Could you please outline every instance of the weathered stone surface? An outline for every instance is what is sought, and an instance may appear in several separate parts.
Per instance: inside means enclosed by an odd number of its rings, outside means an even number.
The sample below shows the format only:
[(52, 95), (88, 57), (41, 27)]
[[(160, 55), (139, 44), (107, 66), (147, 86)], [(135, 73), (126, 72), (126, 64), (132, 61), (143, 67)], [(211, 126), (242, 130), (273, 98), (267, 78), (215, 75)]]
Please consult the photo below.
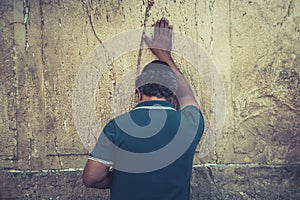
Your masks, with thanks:
[(16, 121), (17, 95), (17, 90), (16, 69), (14, 66), (14, 30), (13, 5), (9, 3), (5, 2), (0, 2), (0, 19), (1, 17), (0, 28), (1, 33), (0, 36), (0, 49), (1, 53), (0, 72), (1, 70), (0, 77), (1, 82), (0, 89), (0, 105), (1, 111), (0, 116), (0, 160), (10, 160), (17, 159), (17, 125)]
[[(241, 2), (234, 1), (222, 2), (208, 1), (198, 2), (156, 2), (152, 7), (147, 4), (115, 1), (108, 3), (92, 1), (38, 1), (27, 1), (2, 4), (3, 12), (3, 30), (1, 37), (6, 37), (2, 46), (9, 50), (2, 58), (8, 61), (9, 68), (3, 68), (2, 79), (9, 78), (2, 90), (3, 114), (1, 125), (8, 141), (2, 140), (3, 146), (9, 159), (18, 157), (17, 161), (9, 162), (3, 161), (7, 167), (50, 169), (80, 167), (84, 162), (87, 152), (76, 132), (72, 114), (73, 92), (74, 81), (82, 63), (93, 49), (99, 45), (109, 45), (104, 42), (121, 32), (144, 26), (149, 26), (162, 15), (167, 16), (174, 25), (174, 30), (184, 33), (207, 51), (223, 79), (226, 96), (226, 117), (221, 136), (212, 143), (209, 155), (202, 155), (203, 151), (199, 146), (194, 163), (218, 162), (218, 163), (298, 163), (299, 145), (299, 82), (299, 44), (299, 24), (299, 17), (296, 11), (300, 9), (297, 1), (277, 1), (273, 3), (255, 1)], [(113, 115), (111, 106), (116, 87), (127, 72), (134, 69), (137, 63), (142, 65), (153, 59), (149, 51), (126, 52), (115, 60), (101, 77), (95, 98), (96, 102), (95, 112), (101, 124), (105, 124)], [(213, 77), (202, 79), (207, 74), (200, 74), (192, 64), (179, 55), (174, 55), (176, 61), (191, 84), (199, 101), (205, 118), (206, 132), (216, 127), (216, 123), (210, 116), (215, 111), (210, 97), (218, 94), (209, 89), (207, 80), (213, 81)], [(81, 162), (69, 164), (70, 156), (77, 157)], [(123, 108), (128, 111), (134, 104), (129, 104)], [(202, 143), (206, 142), (204, 136)]]
[[(149, 50), (139, 48), (126, 52), (110, 60), (113, 53), (108, 51), (110, 45), (105, 42), (123, 32), (151, 26), (155, 21), (163, 16), (167, 17), (174, 26), (174, 30), (183, 34), (197, 44), (207, 53), (207, 59), (214, 63), (217, 71), (209, 68), (206, 73), (198, 73), (199, 66), (195, 66), (181, 53), (174, 54), (175, 61), (190, 82), (202, 109), (205, 120), (205, 135), (197, 149), (194, 163), (237, 164), (250, 164), (242, 167), (229, 168), (215, 167), (195, 169), (193, 180), (193, 199), (207, 195), (212, 199), (261, 199), (265, 198), (282, 199), (298, 199), (294, 186), (299, 173), (295, 168), (300, 162), (300, 91), (299, 87), (300, 79), (300, 2), (294, 0), (286, 1), (282, 0), (268, 1), (253, 0), (249, 1), (215, 1), (211, 0), (199, 1), (155, 1), (152, 6), (146, 1), (119, 0), (107, 1), (84, 0), (80, 1), (62, 0), (27, 0), (0, 1), (0, 110), (0, 167), (6, 169), (39, 170), (82, 168), (87, 158), (88, 151), (79, 136), (75, 127), (73, 107), (74, 101), (73, 96), (75, 81), (82, 64), (93, 50), (100, 47), (106, 54), (105, 61), (106, 65), (96, 69), (107, 69), (104, 74), (96, 73), (95, 106), (94, 111), (98, 121), (103, 125), (116, 114), (111, 105), (118, 96), (118, 86), (130, 84), (123, 78), (130, 72), (154, 59)], [(14, 193), (12, 186), (7, 188), (7, 194), (21, 198), (29, 191), (28, 198), (35, 197), (48, 196), (46, 188), (42, 186), (47, 176), (60, 178), (66, 181), (73, 180), (69, 175), (74, 173), (79, 177), (79, 172), (49, 173), (5, 173), (2, 177), (13, 186), (15, 181), (20, 182), (21, 193)], [(214, 106), (212, 98), (220, 98), (218, 90), (209, 87), (217, 77), (215, 73), (221, 76), (226, 94), (224, 106), (225, 121), (218, 121), (212, 117), (220, 107)], [(131, 101), (119, 100), (122, 106), (118, 112), (125, 112), (134, 106), (133, 92), (126, 87), (123, 92), (132, 93)], [(205, 146), (208, 133), (216, 137), (209, 146)], [(24, 184), (28, 179), (40, 182), (38, 186)], [(219, 138), (216, 131), (209, 132), (209, 129), (216, 129), (221, 123), (222, 127)], [(200, 195), (197, 184), (204, 179), (201, 187), (206, 188)], [(265, 164), (269, 167), (250, 167), (257, 164)], [(56, 183), (49, 180), (52, 189)], [(279, 177), (283, 177), (283, 182), (279, 182)], [(290, 192), (285, 192), (278, 184)], [(187, 50), (190, 44), (184, 44)], [(81, 184), (79, 191), (84, 191)], [(31, 186), (38, 190), (30, 190)], [(203, 151), (209, 147), (209, 152)], [(92, 193), (97, 197), (98, 193)]]
[(4, 200), (5, 199), (97, 199), (104, 200), (108, 199), (109, 194), (108, 191), (102, 190), (102, 191), (94, 189), (88, 189), (82, 184), (81, 171), (69, 171), (61, 172), (57, 171), (45, 172), (14, 172), (10, 173), (0, 171), (0, 179), (6, 181), (1, 181), (0, 192), (0, 198)]
[(299, 25), (299, 1), (275, 1), (271, 2), (251, 1), (231, 1), (230, 10), (230, 41), (232, 62), (231, 63), (232, 109), (233, 107), (232, 129), (221, 139), (216, 148), (217, 160), (223, 163), (299, 163), (299, 98), (299, 49), (300, 39), (298, 29)]
[(195, 168), (192, 181), (192, 199), (266, 199), (298, 199), (300, 194), (299, 185), (299, 175), (300, 177), (299, 165), (290, 166), (286, 165), (273, 166), (263, 165), (265, 166), (243, 165), (233, 165), (229, 166), (212, 166)]
[[(299, 180), (300, 176), (300, 169), (299, 165), (292, 165), (288, 166), (280, 165), (276, 166), (233, 165), (229, 166), (217, 166), (195, 167), (193, 171), (193, 177), (191, 183), (191, 200), (206, 199), (265, 199), (296, 199), (300, 197), (300, 184)], [(1, 181), (0, 188), (0, 198), (3, 199), (104, 199), (108, 199), (109, 195), (109, 190), (88, 189), (83, 186), (81, 176), (83, 171), (79, 170), (72, 171), (25, 172), (1, 171), (0, 178), (6, 181)]]

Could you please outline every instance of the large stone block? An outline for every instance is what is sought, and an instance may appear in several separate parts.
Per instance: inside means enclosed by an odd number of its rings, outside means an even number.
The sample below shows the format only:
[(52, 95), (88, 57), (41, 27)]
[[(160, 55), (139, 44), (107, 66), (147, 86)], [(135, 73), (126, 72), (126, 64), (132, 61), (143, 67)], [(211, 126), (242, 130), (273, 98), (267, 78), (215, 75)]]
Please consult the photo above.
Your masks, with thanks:
[(0, 116), (0, 160), (12, 160), (17, 159), (17, 122), (16, 118), (17, 106), (17, 84), (16, 69), (14, 66), (15, 62), (14, 47), (14, 25), (13, 4), (6, 2), (0, 2), (0, 14), (1, 20), (0, 25), (1, 29), (0, 40), (0, 52), (1, 50), (0, 59), (0, 78), (1, 82), (0, 89), (0, 108), (1, 112)]
[[(167, 17), (174, 26), (175, 30), (200, 46), (189, 51), (190, 43), (182, 44), (188, 53), (192, 53), (199, 49), (207, 53), (203, 62), (205, 66), (195, 66), (184, 52), (173, 53), (176, 62), (189, 81), (201, 106), (205, 120), (205, 134), (195, 154), (195, 164), (204, 163), (224, 164), (228, 167), (213, 167), (195, 168), (192, 193), (193, 199), (207, 196), (212, 199), (227, 199), (299, 198), (295, 188), (299, 173), (296, 169), (300, 161), (299, 93), (300, 37), (300, 1), (271, 1), (235, 1), (231, 0), (221, 1), (155, 1), (153, 5), (146, 1), (102, 1), (88, 0), (76, 1), (28, 0), (0, 1), (0, 81), (0, 162), (1, 168), (28, 170), (17, 173), (4, 173), (4, 183), (11, 183), (1, 196), (21, 198), (55, 196), (54, 192), (48, 193), (41, 183), (49, 178), (50, 191), (57, 187), (57, 196), (72, 198), (71, 194), (63, 194), (60, 190), (63, 184), (55, 187), (54, 181), (58, 176), (66, 185), (73, 181), (79, 181), (80, 172), (44, 173), (38, 170), (82, 168), (87, 158), (88, 151), (77, 132), (75, 125), (73, 108), (74, 102), (73, 96), (75, 81), (82, 64), (94, 49), (99, 47), (106, 53), (105, 66), (96, 66), (100, 69), (106, 68), (105, 73), (95, 73), (97, 84), (93, 95), (95, 104), (93, 110), (97, 119), (102, 125), (115, 115), (112, 103), (118, 96), (118, 84), (129, 85), (124, 78), (130, 72), (155, 59), (141, 41), (139, 47), (116, 56), (109, 49), (108, 39), (114, 39), (121, 33), (128, 31), (151, 26), (155, 21), (163, 16)], [(222, 98), (214, 86), (216, 76), (222, 80), (226, 95), (224, 105), (212, 102), (212, 98)], [(131, 101), (124, 101), (119, 111), (124, 112), (134, 107), (133, 92), (127, 87), (123, 92), (132, 93)], [(226, 121), (218, 121), (212, 117), (221, 107), (224, 112)], [(31, 183), (20, 185), (21, 193), (14, 193), (13, 183), (30, 181)], [(198, 67), (208, 67), (204, 74), (197, 71)], [(205, 65), (210, 61), (214, 64), (215, 70)], [(265, 164), (261, 167), (252, 167), (257, 164)], [(205, 191), (198, 190), (199, 183)], [(78, 179), (72, 179), (71, 174), (75, 175)], [(174, 37), (174, 43), (181, 43)], [(91, 194), (98, 197), (98, 192)], [(112, 54), (115, 59), (110, 61)], [(34, 185), (34, 180), (40, 184)], [(80, 186), (79, 191), (85, 190)], [(132, 41), (126, 40), (128, 45)], [(229, 164), (235, 164), (233, 168)]]
[[(230, 165), (222, 166), (212, 165), (194, 167), (193, 172), (193, 177), (191, 183), (191, 191), (190, 195), (192, 200), (207, 199), (258, 199), (298, 199), (300, 196), (299, 186), (300, 170), (299, 165), (292, 165), (288, 166), (280, 165), (276, 166), (260, 165)], [(3, 199), (98, 199), (105, 200), (109, 199), (109, 190), (86, 189), (82, 182), (82, 170), (38, 171), (12, 171), (1, 171), (0, 176), (1, 180), (6, 180), (0, 182), (0, 198)]]

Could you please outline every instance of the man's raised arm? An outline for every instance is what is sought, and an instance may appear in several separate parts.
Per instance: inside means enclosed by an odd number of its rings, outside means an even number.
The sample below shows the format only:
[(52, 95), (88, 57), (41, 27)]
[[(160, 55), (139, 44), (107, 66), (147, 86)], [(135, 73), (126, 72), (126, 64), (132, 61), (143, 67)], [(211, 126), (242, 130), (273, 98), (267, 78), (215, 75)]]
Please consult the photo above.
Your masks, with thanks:
[(144, 39), (149, 48), (152, 52), (158, 59), (167, 63), (171, 68), (177, 77), (178, 85), (178, 89), (176, 93), (181, 108), (183, 108), (186, 106), (191, 105), (195, 106), (199, 109), (199, 105), (192, 91), (190, 85), (184, 76), (176, 65), (171, 55), (172, 45), (172, 31), (173, 27), (170, 25), (168, 19), (163, 18), (159, 20), (154, 24), (154, 35), (152, 39), (146, 36)]

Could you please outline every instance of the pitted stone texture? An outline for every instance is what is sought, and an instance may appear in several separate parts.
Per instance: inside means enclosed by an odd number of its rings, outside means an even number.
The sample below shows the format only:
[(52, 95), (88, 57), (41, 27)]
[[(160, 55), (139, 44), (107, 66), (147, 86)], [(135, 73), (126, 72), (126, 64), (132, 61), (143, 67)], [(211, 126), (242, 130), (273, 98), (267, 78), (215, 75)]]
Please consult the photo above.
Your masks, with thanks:
[(94, 199), (105, 200), (109, 199), (109, 194), (107, 190), (103, 190), (89, 189), (84, 186), (82, 182), (82, 175), (81, 171), (59, 172), (52, 171), (50, 172), (15, 172), (11, 173), (0, 171), (0, 179), (6, 181), (1, 181), (0, 190), (0, 198), (4, 200), (7, 199), (60, 199)]
[(230, 36), (232, 64), (232, 107), (234, 111), (232, 121), (232, 127), (228, 136), (221, 139), (216, 148), (217, 159), (222, 163), (266, 163), (270, 164), (279, 163), (299, 163), (299, 145), (300, 141), (299, 134), (300, 130), (299, 123), (300, 102), (299, 95), (299, 68), (300, 50), (299, 48), (300, 40), (298, 28), (300, 26), (299, 21), (299, 1), (274, 1), (270, 2), (254, 1), (231, 1), (230, 12), (231, 20)]
[(15, 62), (14, 53), (14, 24), (13, 5), (10, 3), (1, 0), (0, 5), (0, 16), (1, 20), (0, 25), (0, 52), (1, 50), (0, 59), (0, 78), (1, 82), (0, 87), (0, 148), (0, 160), (12, 160), (17, 159), (17, 124), (16, 120), (17, 100), (17, 90), (16, 69), (14, 66)]
[(229, 166), (218, 166), (198, 167), (194, 169), (192, 181), (191, 199), (197, 200), (200, 199), (210, 199), (214, 200), (225, 199), (292, 199), (298, 199), (300, 196), (299, 186), (300, 187), (299, 181), (300, 175), (299, 165), (289, 166), (266, 166), (234, 165)]
[[(300, 196), (300, 185), (299, 180), (300, 176), (299, 165), (283, 166), (285, 165), (271, 166), (229, 165), (227, 166), (217, 166), (195, 167), (193, 173), (191, 184), (191, 200), (208, 199), (214, 200), (227, 199), (254, 199), (258, 200), (271, 199), (298, 199)], [(88, 189), (83, 186), (82, 181), (82, 170), (78, 171), (60, 171), (38, 172), (15, 172), (1, 171), (0, 176), (1, 180), (6, 180), (0, 182), (0, 198), (3, 199), (92, 199), (109, 200), (109, 190)]]
[[(182, 33), (189, 37), (208, 53), (223, 79), (226, 92), (226, 120), (220, 136), (207, 156), (203, 157), (198, 147), (195, 158), (195, 163), (262, 163), (266, 164), (299, 163), (299, 101), (299, 77), (300, 51), (299, 47), (300, 7), (299, 1), (201, 1), (156, 1), (151, 8), (145, 0), (138, 3), (130, 0), (124, 1), (52, 1), (48, 0), (42, 1), (27, 0), (25, 1), (1, 2), (1, 52), (1, 80), (4, 84), (0, 86), (1, 100), (1, 145), (0, 162), (2, 167), (16, 169), (58, 169), (82, 167), (86, 160), (87, 152), (76, 131), (72, 114), (72, 98), (74, 81), (81, 64), (93, 49), (99, 46), (105, 49), (105, 41), (124, 31), (151, 25), (162, 16), (166, 16), (174, 26), (174, 30)], [(112, 116), (111, 103), (116, 85), (128, 71), (134, 69), (138, 63), (142, 65), (154, 59), (149, 50), (137, 51), (126, 52), (113, 62), (103, 76), (95, 93), (96, 105), (95, 112), (101, 123), (105, 124)], [(210, 91), (202, 77), (188, 61), (180, 55), (174, 55), (176, 61), (190, 82), (200, 103), (206, 122), (206, 133), (214, 109), (211, 103), (211, 95), (218, 95), (215, 90)], [(124, 109), (133, 108), (132, 100)]]

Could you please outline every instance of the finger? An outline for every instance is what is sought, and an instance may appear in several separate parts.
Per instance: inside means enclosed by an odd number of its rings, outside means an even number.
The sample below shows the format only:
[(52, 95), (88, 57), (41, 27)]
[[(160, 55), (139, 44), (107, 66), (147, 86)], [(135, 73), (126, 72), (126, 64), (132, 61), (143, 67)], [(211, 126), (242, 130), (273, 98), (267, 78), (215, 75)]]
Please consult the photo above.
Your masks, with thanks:
[(174, 26), (170, 25), (168, 27), (168, 37), (172, 39), (173, 27)]
[[(169, 24), (169, 20), (167, 19), (165, 19), (165, 28), (164, 26), (165, 31), (165, 35), (168, 36), (169, 36), (170, 28)], [(172, 29), (172, 25), (171, 28)], [(171, 30), (171, 31), (172, 31), (173, 30)]]
[(160, 20), (159, 26), (160, 28), (164, 28), (165, 24), (165, 20), (166, 19), (162, 18)]
[(167, 27), (168, 23), (167, 20), (164, 18), (162, 18), (160, 24), (160, 29), (161, 27), (160, 33), (164, 35), (168, 34), (167, 33), (167, 29), (168, 25)]
[(159, 29), (160, 23), (159, 19), (154, 26), (155, 26), (154, 29), (154, 38), (158, 37), (160, 33), (160, 29), (159, 31), (160, 27)]
[(163, 20), (162, 27), (163, 28), (167, 27), (166, 26), (167, 21), (166, 18), (162, 17), (164, 18), (161, 20)]
[(168, 28), (169, 26), (169, 20), (167, 19), (165, 19), (165, 28)]

